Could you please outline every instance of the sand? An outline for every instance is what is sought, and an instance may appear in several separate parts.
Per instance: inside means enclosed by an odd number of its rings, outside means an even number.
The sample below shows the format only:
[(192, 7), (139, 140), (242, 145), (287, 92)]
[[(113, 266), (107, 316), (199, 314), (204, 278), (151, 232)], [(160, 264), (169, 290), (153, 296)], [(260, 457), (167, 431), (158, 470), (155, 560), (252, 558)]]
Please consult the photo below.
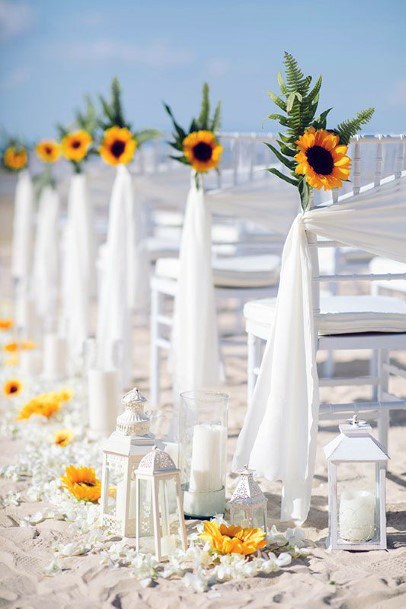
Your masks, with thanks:
[[(128, 568), (112, 569), (101, 565), (99, 556), (92, 555), (63, 559), (64, 570), (52, 578), (44, 576), (43, 569), (51, 561), (51, 550), (56, 544), (70, 541), (66, 522), (47, 520), (33, 527), (18, 527), (21, 517), (45, 509), (44, 503), (27, 503), (0, 509), (0, 608), (19, 609), (106, 609), (173, 609), (250, 608), (255, 609), (282, 606), (288, 609), (331, 607), (337, 609), (400, 609), (406, 607), (406, 444), (405, 435), (406, 413), (392, 413), (389, 437), (390, 460), (387, 487), (388, 551), (328, 553), (325, 548), (327, 529), (327, 468), (321, 448), (337, 434), (337, 422), (322, 421), (318, 438), (319, 446), (311, 509), (308, 520), (303, 527), (312, 552), (304, 559), (297, 559), (288, 567), (272, 575), (219, 584), (206, 593), (195, 594), (179, 580), (167, 581), (160, 579), (158, 585), (144, 589), (132, 576)], [(227, 355), (227, 390), (231, 396), (230, 407), (228, 451), (230, 463), (237, 436), (242, 423), (246, 406), (246, 359), (232, 352)], [(138, 328), (136, 348), (137, 372), (135, 382), (148, 397), (148, 361), (149, 335), (146, 329)], [(280, 484), (263, 482), (263, 488), (267, 495), (269, 523), (283, 530), (292, 523), (279, 523)], [(365, 355), (360, 352), (353, 355), (354, 361), (341, 357), (337, 367), (340, 375), (366, 369)], [(0, 451), (0, 464), (11, 463), (23, 446), (18, 442), (1, 438)], [(353, 390), (331, 389), (323, 395), (330, 400), (360, 398), (367, 395), (360, 386)], [(0, 480), (0, 496), (11, 490), (24, 490), (25, 483)], [(170, 381), (167, 375), (164, 380), (163, 410), (170, 412)], [(9, 249), (6, 230), (2, 224), (1, 261), (6, 260)], [(10, 220), (9, 206), (0, 202), (0, 218)], [(397, 382), (395, 386), (400, 393), (406, 394), (405, 382)], [(398, 353), (396, 358), (406, 365), (406, 353)]]

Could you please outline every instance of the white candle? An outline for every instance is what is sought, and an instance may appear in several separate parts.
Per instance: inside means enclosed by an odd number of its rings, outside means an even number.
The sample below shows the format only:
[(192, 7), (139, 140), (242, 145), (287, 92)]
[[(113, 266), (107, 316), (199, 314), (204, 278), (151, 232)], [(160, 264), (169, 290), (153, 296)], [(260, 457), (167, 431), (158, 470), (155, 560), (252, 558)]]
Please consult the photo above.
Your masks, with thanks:
[(37, 336), (39, 328), (39, 323), (33, 299), (29, 299), (25, 294), (17, 295), (15, 314), (16, 327), (22, 329), (24, 338), (31, 339)]
[(119, 394), (119, 374), (117, 369), (109, 370), (89, 369), (88, 374), (88, 390), (89, 412), (89, 428), (90, 434), (94, 437), (106, 436), (112, 432), (116, 426), (116, 419), (118, 414)]
[[(125, 498), (126, 494), (126, 488), (125, 481), (123, 480), (117, 484), (116, 493), (116, 517), (124, 522), (125, 518), (126, 502)], [(128, 519), (135, 521), (136, 511), (136, 480), (131, 480), (130, 484), (129, 503), (129, 512)]]
[(161, 553), (163, 557), (169, 557), (176, 549), (176, 536), (173, 534), (169, 534), (171, 535), (166, 535), (161, 538)]
[(191, 467), (189, 491), (206, 492), (218, 491), (223, 487), (224, 481), (224, 454), (225, 430), (224, 426), (217, 424), (209, 424), (206, 423), (194, 425), (193, 434)]
[(44, 338), (44, 349), (43, 372), (44, 377), (51, 380), (64, 378), (64, 377), (68, 376), (68, 356), (67, 343), (66, 339), (56, 334), (47, 334)]
[(340, 498), (339, 519), (339, 524), (340, 538), (347, 541), (356, 542), (361, 542), (369, 540), (373, 537), (375, 529), (375, 499), (374, 494), (364, 490), (356, 490), (354, 491), (343, 491)]

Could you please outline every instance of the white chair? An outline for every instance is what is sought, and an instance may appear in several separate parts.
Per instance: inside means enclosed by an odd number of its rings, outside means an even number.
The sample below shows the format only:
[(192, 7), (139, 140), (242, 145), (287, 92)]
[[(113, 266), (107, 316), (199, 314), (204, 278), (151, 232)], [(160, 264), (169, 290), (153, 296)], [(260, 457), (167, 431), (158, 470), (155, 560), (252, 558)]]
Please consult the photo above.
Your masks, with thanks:
[[(389, 393), (389, 379), (390, 373), (406, 379), (406, 371), (389, 362), (389, 351), (406, 349), (406, 303), (400, 299), (378, 295), (352, 296), (320, 296), (320, 283), (365, 280), (406, 281), (406, 273), (364, 274), (349, 274), (319, 275), (318, 248), (328, 246), (340, 247), (341, 244), (318, 240), (316, 235), (307, 233), (312, 255), (315, 327), (318, 328), (317, 347), (318, 351), (352, 350), (368, 350), (373, 352), (371, 371), (368, 376), (320, 379), (320, 386), (356, 386), (367, 385), (372, 387), (371, 403), (324, 404), (320, 406), (321, 415), (330, 417), (340, 413), (359, 411), (368, 411), (373, 418), (378, 418), (379, 439), (383, 445), (387, 447), (387, 442), (390, 408), (406, 408), (406, 401)], [(269, 336), (276, 304), (276, 298), (246, 303), (244, 310), (248, 340), (248, 403), (251, 400), (260, 366), (262, 355), (262, 347)]]
[[(400, 279), (388, 281), (384, 279), (373, 281), (371, 293), (376, 295), (384, 293), (388, 293), (391, 295), (395, 295), (406, 300), (406, 282)], [(370, 272), (374, 274), (383, 275), (390, 273), (402, 273), (406, 274), (406, 264), (390, 260), (385, 258), (376, 257), (371, 260), (369, 267)]]
[[(217, 258), (213, 260), (213, 267), (216, 298), (218, 302), (232, 299), (237, 301), (237, 307), (242, 310), (244, 303), (253, 298), (259, 298), (276, 294), (279, 279), (280, 257), (273, 255), (264, 256), (249, 256)], [(168, 315), (168, 301), (173, 301), (176, 291), (178, 269), (179, 263), (178, 259), (165, 258), (157, 261), (155, 273), (151, 280), (151, 350), (150, 363), (151, 401), (156, 404), (160, 402), (160, 384), (162, 351), (170, 351), (170, 335), (173, 324), (171, 311)], [(220, 339), (220, 344), (224, 345), (236, 341), (224, 334)]]

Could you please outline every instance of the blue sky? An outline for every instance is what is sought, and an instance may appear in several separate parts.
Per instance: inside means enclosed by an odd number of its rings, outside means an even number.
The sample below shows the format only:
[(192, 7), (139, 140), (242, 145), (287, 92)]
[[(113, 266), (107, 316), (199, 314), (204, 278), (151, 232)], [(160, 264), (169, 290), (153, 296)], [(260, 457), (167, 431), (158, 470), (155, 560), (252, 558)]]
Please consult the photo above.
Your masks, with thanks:
[(295, 55), (307, 73), (324, 75), (324, 86), (320, 108), (334, 106), (332, 124), (369, 105), (376, 105), (376, 115), (366, 131), (382, 133), (406, 132), (406, 102), (405, 43), (406, 4), (405, 0), (311, 0), (204, 0), (70, 0), (66, 2), (51, 0), (0, 0), (0, 124), (10, 131), (33, 138), (53, 135), (56, 121), (69, 122), (83, 95), (107, 91), (111, 78), (116, 75), (122, 82), (127, 113), (136, 128), (153, 127), (168, 130), (169, 124), (161, 104), (162, 98), (171, 104), (180, 121), (187, 121), (197, 111), (203, 79), (210, 83), (214, 100), (221, 99), (223, 103), (223, 126), (224, 130), (274, 131), (274, 123), (262, 119), (274, 109), (265, 92), (277, 89), (276, 78), (285, 48)]

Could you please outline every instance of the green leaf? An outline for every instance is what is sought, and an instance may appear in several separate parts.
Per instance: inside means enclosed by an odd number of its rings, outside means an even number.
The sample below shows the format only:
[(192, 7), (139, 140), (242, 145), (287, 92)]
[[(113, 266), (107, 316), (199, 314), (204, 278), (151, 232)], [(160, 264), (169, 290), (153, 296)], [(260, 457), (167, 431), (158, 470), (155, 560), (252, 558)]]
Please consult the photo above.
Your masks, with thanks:
[(277, 95), (270, 91), (269, 90), (268, 95), (276, 105), (284, 111), (286, 112), (287, 107), (286, 102), (285, 102)]
[(289, 126), (289, 119), (279, 114), (271, 114), (267, 116), (267, 118), (273, 120), (278, 121), (281, 125), (285, 126)]
[(280, 147), (282, 153), (287, 156), (292, 157), (297, 156), (295, 155), (299, 152), (298, 151), (297, 149), (294, 149), (294, 150), (286, 146), (283, 141), (276, 139), (278, 140), (276, 140)]
[(288, 159), (271, 144), (265, 142), (265, 145), (273, 152), (280, 162), (290, 169), (294, 170), (297, 164), (289, 159)]
[(163, 102), (164, 107), (166, 111), (172, 120), (173, 124), (174, 127), (179, 137), (182, 141), (185, 139), (186, 135), (185, 131), (183, 129), (177, 122), (170, 107), (170, 106)]
[(207, 83), (203, 83), (202, 100), (200, 113), (197, 122), (200, 129), (206, 130), (208, 129), (208, 125), (210, 110), (209, 90), (209, 86)]
[(299, 192), (301, 199), (301, 205), (303, 210), (305, 211), (308, 207), (310, 200), (310, 196), (311, 188), (308, 184), (304, 176), (299, 180), (298, 189), (299, 187)]
[(329, 108), (321, 113), (313, 122), (312, 125), (315, 129), (326, 129), (326, 123), (327, 117), (330, 112), (333, 108)]
[(216, 106), (215, 110), (211, 124), (211, 129), (213, 132), (217, 132), (220, 128), (221, 122), (221, 102), (218, 102)]
[(279, 70), (277, 76), (279, 86), (282, 93), (282, 94), (286, 96), (288, 93), (288, 91), (285, 83), (281, 72)]
[(268, 168), (267, 171), (273, 174), (296, 187), (298, 186), (298, 180), (294, 180), (294, 179), (287, 176), (275, 168)]
[(344, 121), (337, 126), (337, 131), (339, 135), (340, 139), (340, 143), (348, 145), (350, 138), (357, 134), (360, 130), (361, 126), (369, 122), (372, 117), (374, 113), (374, 109), (375, 108), (371, 107), (357, 113), (356, 117), (350, 120)]
[(137, 142), (138, 146), (140, 146), (147, 141), (157, 138), (161, 136), (161, 134), (158, 130), (152, 129), (147, 129), (134, 133), (134, 136)]

